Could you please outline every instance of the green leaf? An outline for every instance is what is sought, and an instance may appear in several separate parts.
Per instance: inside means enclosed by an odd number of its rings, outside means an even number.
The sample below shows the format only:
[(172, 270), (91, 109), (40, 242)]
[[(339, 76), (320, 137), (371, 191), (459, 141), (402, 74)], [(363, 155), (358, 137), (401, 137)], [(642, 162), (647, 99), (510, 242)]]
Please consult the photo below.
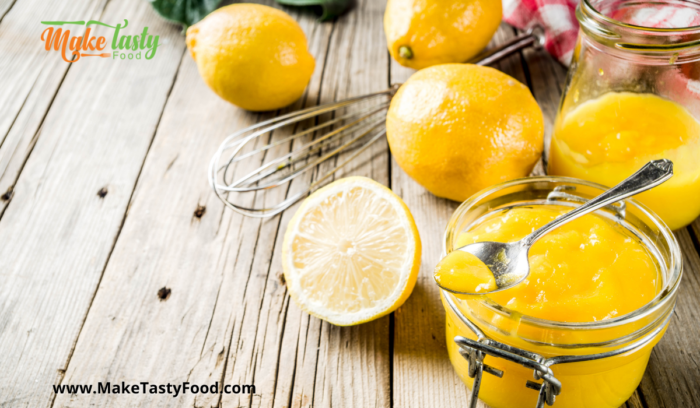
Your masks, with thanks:
[(183, 31), (203, 18), (214, 10), (222, 0), (148, 0), (159, 15), (169, 21), (183, 25)]
[(339, 16), (349, 8), (353, 0), (275, 0), (280, 4), (292, 6), (314, 6), (321, 7), (322, 9), (321, 21), (329, 20)]

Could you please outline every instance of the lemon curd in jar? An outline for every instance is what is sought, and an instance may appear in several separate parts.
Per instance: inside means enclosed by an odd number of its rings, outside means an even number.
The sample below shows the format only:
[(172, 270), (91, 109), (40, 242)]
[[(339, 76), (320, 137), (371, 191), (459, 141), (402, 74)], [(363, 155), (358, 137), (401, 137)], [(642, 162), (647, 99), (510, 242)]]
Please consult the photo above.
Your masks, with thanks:
[(550, 151), (548, 173), (556, 175), (571, 176), (611, 186), (615, 185), (635, 172), (650, 160), (665, 158), (674, 162), (674, 176), (662, 185), (639, 195), (637, 199), (651, 208), (673, 229), (678, 229), (692, 222), (700, 213), (700, 123), (681, 105), (652, 94), (624, 92), (609, 92), (597, 98), (584, 102), (567, 112), (561, 112), (556, 122)]
[[(661, 276), (655, 259), (645, 248), (639, 240), (630, 235), (625, 228), (594, 214), (589, 214), (565, 224), (540, 238), (529, 250), (530, 275), (522, 282), (509, 289), (487, 295), (493, 301), (514, 311), (537, 318), (563, 322), (584, 322), (604, 320), (632, 312), (652, 300), (657, 293)], [(538, 228), (572, 209), (558, 205), (541, 205), (536, 207), (518, 207), (495, 213), (467, 232), (462, 233), (457, 240), (457, 247), (484, 241), (511, 242), (519, 240)], [(479, 293), (475, 288), (483, 284), (485, 265), (472, 262), (476, 257), (461, 251), (453, 251), (440, 262), (439, 269), (456, 270), (466, 267), (477, 272), (473, 274), (462, 273), (465, 282), (445, 282), (440, 285), (460, 292)]]
[[(458, 297), (443, 293), (443, 302), (447, 311), (447, 338), (449, 356), (459, 376), (470, 388), (473, 381), (468, 375), (468, 363), (459, 353), (459, 347), (453, 340), (457, 335), (477, 339), (464, 323), (463, 318), (471, 320), (489, 337), (497, 341), (537, 353), (545, 357), (602, 353), (625, 345), (625, 336), (647, 330), (649, 319), (621, 323), (598, 330), (572, 330), (556, 325), (601, 323), (620, 318), (643, 307), (656, 298), (664, 284), (662, 267), (645, 243), (621, 223), (596, 213), (586, 215), (562, 226), (539, 239), (529, 251), (531, 273), (523, 282), (511, 288), (487, 295)], [(555, 406), (562, 408), (617, 408), (628, 399), (641, 380), (647, 364), (651, 350), (663, 334), (665, 327), (651, 341), (627, 353), (596, 360), (557, 365), (552, 367), (556, 378), (562, 382), (562, 394), (557, 397)], [(474, 242), (485, 241), (514, 242), (573, 208), (568, 206), (549, 204), (539, 204), (508, 207), (492, 211), (479, 219), (466, 230), (456, 234), (450, 247), (454, 249)], [(533, 371), (512, 362), (487, 356), (484, 363), (505, 372), (501, 379), (484, 373), (479, 397), (492, 408), (534, 407), (538, 392), (526, 389), (524, 384), (533, 378)], [(439, 267), (447, 270), (463, 268), (465, 259), (455, 251), (447, 255)], [(546, 330), (526, 323), (527, 319), (549, 323)], [(456, 310), (449, 307), (446, 296), (456, 305)], [(605, 342), (611, 338), (619, 339), (612, 345)], [(510, 312), (506, 314), (496, 312), (499, 307)]]

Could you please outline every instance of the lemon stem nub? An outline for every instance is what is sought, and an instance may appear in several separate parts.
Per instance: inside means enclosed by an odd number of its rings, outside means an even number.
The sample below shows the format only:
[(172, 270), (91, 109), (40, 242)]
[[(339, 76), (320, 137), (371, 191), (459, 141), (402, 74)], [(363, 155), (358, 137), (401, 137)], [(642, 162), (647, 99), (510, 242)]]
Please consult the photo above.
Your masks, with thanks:
[(412, 59), (413, 57), (413, 53), (410, 47), (406, 46), (403, 46), (399, 47), (399, 56), (405, 59)]

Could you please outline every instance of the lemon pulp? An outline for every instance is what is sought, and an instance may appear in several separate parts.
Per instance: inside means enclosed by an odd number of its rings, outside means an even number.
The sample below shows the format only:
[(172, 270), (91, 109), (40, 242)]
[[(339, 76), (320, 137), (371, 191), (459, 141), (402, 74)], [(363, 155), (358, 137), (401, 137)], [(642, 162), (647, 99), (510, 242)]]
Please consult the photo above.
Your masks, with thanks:
[(351, 177), (334, 182), (312, 194), (303, 204), (289, 223), (283, 245), (283, 266), (289, 293), (301, 308), (311, 314), (338, 325), (350, 325), (372, 320), (391, 312), (404, 302), (414, 287), (420, 264), (421, 247), (417, 229), (408, 209), (398, 196), (377, 182), (361, 177)]

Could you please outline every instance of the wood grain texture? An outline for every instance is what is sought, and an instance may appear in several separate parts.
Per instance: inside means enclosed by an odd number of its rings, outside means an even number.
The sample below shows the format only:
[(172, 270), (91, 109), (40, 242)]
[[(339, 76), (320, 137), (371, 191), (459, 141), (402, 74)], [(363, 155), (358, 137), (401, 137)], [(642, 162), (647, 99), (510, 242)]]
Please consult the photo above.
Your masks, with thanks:
[[(4, 113), (0, 119), (0, 140), (3, 139), (22, 106), (40, 73), (44, 70), (53, 67), (58, 53), (46, 51), (40, 38), (43, 30), (48, 27), (41, 24), (41, 20), (71, 20), (77, 16), (98, 18), (104, 4), (104, 0), (81, 0), (69, 2), (49, 2), (38, 0), (22, 0), (15, 3), (7, 2), (0, 3), (0, 16), (4, 16), (0, 24), (0, 52), (4, 56), (0, 61), (0, 89), (4, 89), (0, 97), (0, 111)], [(69, 64), (64, 62), (62, 68), (67, 69)]]
[[(188, 381), (198, 384), (222, 381), (226, 384), (256, 384), (256, 395), (189, 395), (170, 402), (169, 397), (144, 395), (130, 399), (134, 406), (158, 406), (165, 403), (186, 406), (280, 406), (307, 401), (315, 406), (389, 406), (389, 346), (388, 319), (354, 328), (340, 329), (310, 317), (291, 305), (280, 277), (280, 254), (283, 229), (293, 212), (267, 220), (245, 218), (224, 209), (210, 189), (203, 173), (193, 173), (191, 169), (205, 169), (211, 156), (226, 134), (260, 119), (221, 102), (200, 81), (193, 62), (186, 56), (148, 158), (123, 229), (66, 374), (67, 383), (147, 379), (159, 383)], [(369, 3), (359, 3), (354, 13), (334, 24), (320, 24), (308, 15), (297, 15), (306, 31), (318, 65), (306, 98), (314, 103), (384, 89), (387, 63), (386, 53), (369, 46), (370, 35), (381, 31), (376, 12)], [(67, 396), (57, 399), (57, 407), (107, 402), (104, 396)], [(248, 204), (283, 199), (284, 190), (249, 198)], [(161, 285), (173, 290), (168, 300), (161, 303), (155, 295)], [(386, 180), (387, 164), (365, 174)], [(202, 219), (193, 220), (191, 214), (198, 205), (207, 207)], [(297, 356), (303, 356), (311, 365), (297, 365)], [(338, 54), (326, 60), (329, 47)], [(369, 76), (355, 74), (360, 69), (369, 71)], [(346, 64), (343, 57), (350, 57), (356, 63)], [(299, 370), (311, 373), (310, 382)], [(368, 63), (382, 57), (384, 64)], [(241, 174), (253, 168), (238, 169)]]
[[(387, 407), (391, 406), (390, 385), (390, 317), (385, 317), (369, 323), (351, 327), (338, 327), (301, 315), (301, 321), (308, 319), (309, 331), (301, 332), (303, 326), (285, 326), (285, 332), (299, 333), (299, 343), (305, 345), (304, 349), (298, 349), (297, 356), (309, 350), (313, 359), (313, 346), (318, 345), (314, 377), (310, 375), (312, 365), (297, 362), (291, 396), (291, 407), (356, 407), (360, 406)], [(382, 21), (385, 4), (372, 0), (359, 0), (351, 13), (345, 15), (338, 20), (331, 39), (327, 64), (319, 102), (323, 103), (387, 89), (386, 79), (388, 75), (388, 55), (384, 46)], [(341, 169), (335, 177), (351, 174), (370, 177), (383, 184), (388, 185), (388, 151), (385, 140), (376, 143), (353, 162), (352, 167)], [(281, 264), (281, 241), (278, 241), (273, 259), (275, 267)], [(291, 304), (289, 314), (300, 314), (296, 305)], [(292, 216), (296, 209), (289, 209), (284, 217)], [(323, 165), (320, 173), (329, 168)]]
[[(266, 286), (266, 276), (263, 271), (270, 258), (265, 249), (272, 243), (278, 220), (260, 220), (244, 217), (226, 209), (209, 188), (205, 171), (215, 150), (229, 133), (259, 121), (260, 115), (247, 113), (218, 98), (202, 81), (190, 56), (186, 55), (141, 178), (119, 241), (106, 272), (67, 374), (71, 381), (116, 381), (145, 379), (160, 383), (189, 381), (196, 384), (221, 382), (229, 356), (241, 364), (230, 363), (229, 369), (241, 367), (241, 380), (232, 384), (256, 384), (258, 396), (270, 391), (257, 383), (252, 364), (242, 364), (255, 358), (254, 349), (265, 341), (256, 342), (257, 320), (261, 313), (260, 298)], [(182, 406), (217, 406), (221, 397), (217, 395), (190, 396), (179, 397), (142, 395), (133, 400), (134, 406), (159, 406), (163, 404)], [(329, 31), (317, 30), (310, 38), (314, 54), (323, 61)], [(105, 398), (87, 396), (84, 400), (59, 399), (57, 406), (105, 402)], [(155, 294), (163, 285), (173, 290), (167, 301), (161, 302)], [(193, 213), (199, 205), (207, 208), (201, 218), (196, 218)], [(241, 174), (253, 168), (236, 169)], [(245, 394), (244, 398), (249, 403), (252, 397)], [(119, 403), (118, 395), (111, 402)]]
[(0, 0), (0, 23), (4, 17), (10, 10), (13, 7), (17, 0)]
[(647, 408), (647, 407), (642, 400), (638, 391), (635, 391), (628, 401), (621, 407), (626, 408)]
[[(110, 3), (102, 17), (109, 22), (130, 15), (133, 23), (150, 26), (153, 31), (162, 34), (157, 58), (140, 63), (123, 63), (101, 60), (83, 60), (70, 69), (42, 126), (41, 135), (16, 185), (14, 195), (0, 222), (0, 259), (13, 261), (0, 263), (0, 347), (3, 357), (0, 361), (0, 406), (35, 407), (49, 406), (54, 397), (50, 384), (59, 383), (119, 230), (142, 163), (151, 141), (184, 48), (178, 31), (155, 16), (147, 3), (134, 0)], [(106, 186), (109, 192), (103, 199), (96, 192)], [(133, 86), (139, 82), (148, 86)], [(18, 10), (19, 3), (10, 12)]]
[[(52, 50), (47, 52), (40, 38), (42, 33), (48, 26), (40, 24), (42, 20), (52, 19), (59, 20), (71, 20), (78, 16), (82, 18), (99, 18), (107, 0), (80, 0), (68, 2), (52, 2), (29, 0), (7, 1), (0, 3), (0, 83), (0, 87), (3, 91), (0, 95), (0, 194), (0, 216), (13, 196), (11, 192), (40, 132), (40, 127), (65, 75), (71, 64), (62, 60), (59, 52)], [(78, 26), (65, 26), (73, 32), (82, 32), (85, 28)]]
[[(262, 312), (276, 316), (284, 313), (283, 322), (261, 320), (242, 323), (258, 327), (259, 333), (264, 334), (265, 343), (257, 345), (258, 358), (249, 363), (246, 353), (230, 354), (225, 377), (225, 383), (240, 383), (241, 374), (245, 369), (256, 372), (256, 385), (261, 383), (265, 391), (270, 384), (274, 393), (261, 394), (259, 402), (253, 399), (252, 406), (296, 407), (365, 406), (387, 407), (390, 403), (389, 319), (385, 318), (368, 324), (346, 328), (336, 327), (307, 315), (288, 299), (279, 281), (281, 274), (281, 246), (286, 226), (298, 207), (294, 206), (282, 214), (272, 251), (270, 268), (267, 272), (267, 291), (262, 298)], [(385, 51), (377, 49), (376, 42), (381, 33), (381, 14), (384, 6), (371, 1), (358, 1), (352, 13), (344, 16), (336, 22), (328, 46), (329, 52), (318, 90), (312, 88), (319, 104), (384, 89), (387, 76), (387, 57)], [(381, 182), (387, 182), (387, 165), (381, 165), (358, 158), (358, 163), (365, 163), (354, 168), (353, 174), (371, 176)], [(223, 396), (223, 406), (242, 404), (241, 400), (235, 396)], [(279, 359), (271, 359), (264, 353), (271, 348), (279, 351)], [(294, 182), (290, 194), (308, 181)], [(257, 372), (270, 373), (264, 377), (259, 377)], [(279, 330), (281, 324), (282, 332), (270, 337)]]
[(555, 60), (542, 49), (534, 49), (530, 48), (521, 52), (522, 59), (525, 69), (527, 77), (527, 83), (531, 90), (542, 111), (544, 120), (545, 130), (545, 144), (542, 162), (537, 165), (533, 171), (533, 175), (544, 175), (546, 172), (547, 157), (551, 140), (553, 127), (556, 117), (565, 82), (567, 69)]
[[(184, 382), (204, 354), (202, 349), (223, 277), (222, 257), (229, 254), (221, 249), (227, 244), (232, 251), (241, 243), (239, 231), (234, 232), (232, 241), (227, 239), (228, 225), (235, 216), (215, 197), (206, 183), (205, 169), (211, 155), (227, 132), (254, 116), (237, 110), (213, 94), (200, 79), (195, 64), (186, 54), (182, 60), (176, 81), (129, 207), (129, 213), (104, 274), (66, 373), (65, 383), (129, 382), (148, 381), (160, 384)], [(55, 407), (119, 404), (122, 396), (64, 395), (57, 398)], [(129, 397), (131, 406), (156, 406), (163, 403), (192, 407), (193, 394), (177, 397), (142, 395)], [(161, 287), (171, 289), (170, 297), (163, 301), (156, 295)], [(238, 294), (226, 293), (223, 297), (233, 304)], [(205, 208), (202, 217), (194, 216), (199, 206)]]
[[(225, 258), (225, 269), (235, 271), (223, 278), (220, 293), (241, 293), (236, 302), (228, 301), (229, 294), (218, 302), (210, 324), (209, 335), (203, 349), (208, 355), (200, 361), (192, 373), (192, 379), (215, 375), (218, 380), (226, 384), (256, 383), (256, 396), (227, 396), (225, 401), (220, 402), (225, 406), (270, 406), (288, 403), (294, 368), (293, 350), (284, 350), (282, 343), (289, 341), (289, 335), (284, 336), (290, 299), (287, 295), (281, 273), (279, 259), (271, 259), (272, 245), (277, 246), (280, 239), (280, 216), (261, 222), (240, 218), (230, 222), (231, 228), (241, 230), (242, 239), (255, 239), (264, 244), (254, 250), (241, 246), (235, 252)], [(307, 34), (310, 50), (317, 62), (316, 69), (303, 99), (288, 109), (290, 110), (317, 104), (325, 66), (326, 55), (333, 27), (332, 23), (320, 24), (308, 15), (294, 14)], [(256, 205), (284, 199), (284, 191), (276, 190), (255, 198)], [(194, 406), (209, 406), (218, 402), (221, 397), (199, 396)], [(288, 194), (294, 193), (309, 180), (305, 179), (301, 184), (294, 183)], [(274, 132), (274, 137), (280, 139), (289, 134), (288, 130)], [(288, 145), (282, 145), (281, 149), (289, 149)]]

